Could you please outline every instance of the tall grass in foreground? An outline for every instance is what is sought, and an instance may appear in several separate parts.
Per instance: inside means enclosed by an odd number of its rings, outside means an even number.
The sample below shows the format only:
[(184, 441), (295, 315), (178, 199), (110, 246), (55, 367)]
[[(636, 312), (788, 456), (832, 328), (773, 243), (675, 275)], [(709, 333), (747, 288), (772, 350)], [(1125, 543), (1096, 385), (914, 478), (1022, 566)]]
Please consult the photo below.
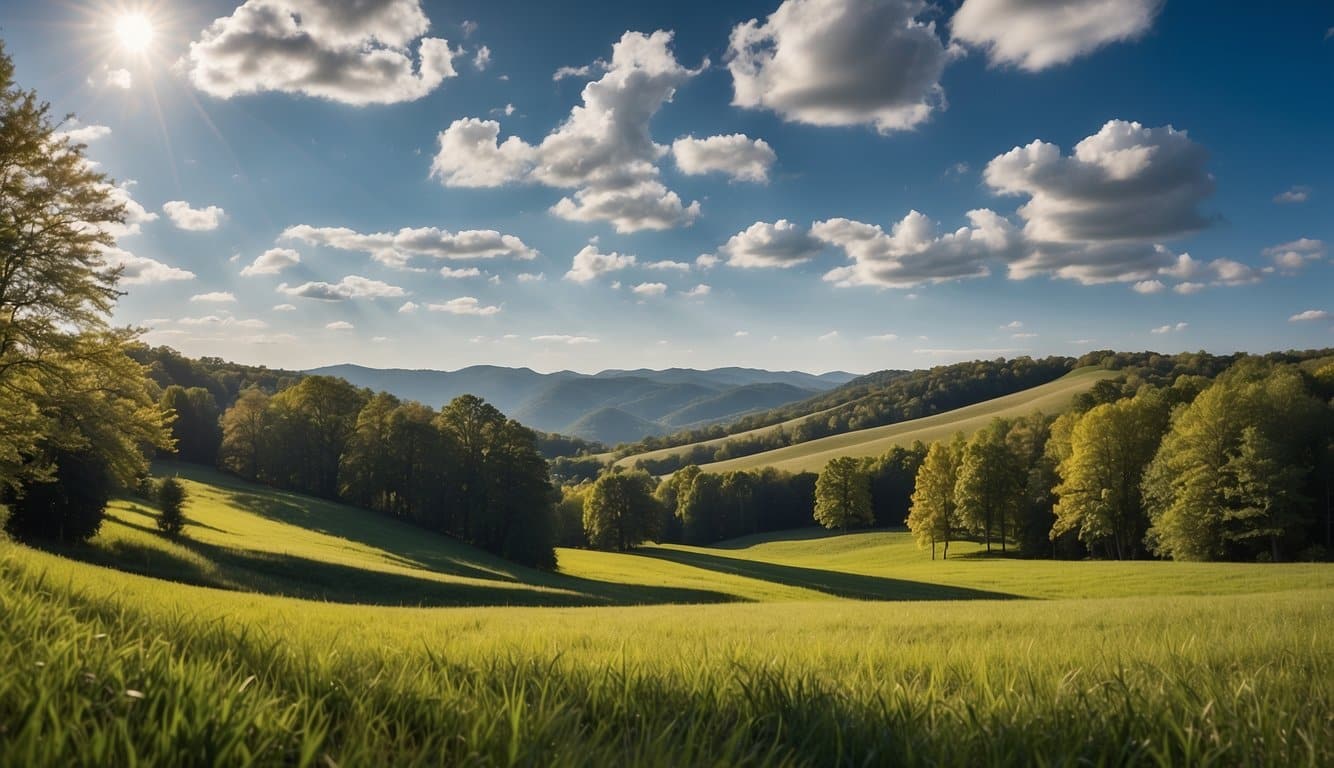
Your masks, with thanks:
[(332, 605), (212, 591), (117, 574), (113, 584), (99, 581), (99, 569), (0, 544), (0, 763), (13, 766), (162, 764), (425, 765), (975, 764), (1328, 765), (1334, 758), (1334, 635), (1329, 591), (1222, 597), (900, 604), (842, 603), (570, 609), (398, 609)]

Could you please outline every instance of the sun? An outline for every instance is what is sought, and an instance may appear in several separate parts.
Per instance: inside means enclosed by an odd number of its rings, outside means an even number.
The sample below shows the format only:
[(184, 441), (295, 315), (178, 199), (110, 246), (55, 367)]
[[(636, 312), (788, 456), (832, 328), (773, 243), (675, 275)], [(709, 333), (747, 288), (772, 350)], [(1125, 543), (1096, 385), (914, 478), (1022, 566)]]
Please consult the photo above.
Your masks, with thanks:
[(141, 53), (147, 50), (154, 38), (154, 27), (151, 21), (144, 15), (137, 13), (125, 13), (116, 18), (114, 25), (115, 36), (121, 48), (133, 53)]

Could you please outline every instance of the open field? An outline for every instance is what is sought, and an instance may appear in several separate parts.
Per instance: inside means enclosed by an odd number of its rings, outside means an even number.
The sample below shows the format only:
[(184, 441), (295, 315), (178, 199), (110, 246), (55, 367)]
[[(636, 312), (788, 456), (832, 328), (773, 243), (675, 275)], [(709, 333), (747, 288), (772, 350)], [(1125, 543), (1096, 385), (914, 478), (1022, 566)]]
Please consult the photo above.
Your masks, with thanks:
[[(896, 445), (909, 445), (917, 439), (926, 443), (947, 439), (960, 430), (968, 435), (984, 426), (996, 417), (1014, 418), (1039, 411), (1052, 414), (1065, 410), (1074, 396), (1092, 387), (1097, 381), (1117, 375), (1115, 371), (1086, 367), (1072, 372), (1055, 381), (1023, 391), (927, 417), (835, 435), (747, 456), (703, 465), (705, 470), (719, 472), (773, 467), (791, 471), (820, 471), (831, 458), (842, 455), (865, 456), (881, 455)], [(730, 440), (742, 439), (793, 427), (806, 420), (821, 417), (822, 411), (775, 425), (721, 438), (647, 452), (618, 459), (616, 464), (630, 467), (638, 460), (659, 460), (687, 452), (698, 446), (717, 448)]]
[(1036, 412), (1055, 414), (1067, 410), (1074, 396), (1089, 389), (1098, 381), (1118, 375), (1113, 371), (1091, 368), (1074, 371), (1055, 381), (1013, 394), (914, 420), (835, 435), (743, 457), (701, 465), (705, 471), (720, 472), (771, 467), (794, 472), (805, 471), (820, 472), (830, 459), (840, 456), (881, 456), (895, 446), (907, 446), (919, 440), (926, 444), (950, 439), (957, 431), (969, 436), (996, 418), (1016, 418)]
[(651, 546), (631, 555), (560, 550), (561, 574), (546, 574), (507, 565), (449, 540), (348, 508), (252, 486), (195, 468), (180, 467), (192, 495), (186, 541), (171, 542), (152, 532), (149, 511), (123, 501), (91, 546), (71, 553), (92, 563), (0, 541), (0, 765), (161, 763), (583, 765), (1093, 763), (1326, 765), (1334, 754), (1334, 569), (1327, 565), (1036, 562), (981, 557), (974, 544), (956, 544), (949, 561), (932, 561), (899, 531), (826, 536), (812, 530), (735, 541), (713, 548)]

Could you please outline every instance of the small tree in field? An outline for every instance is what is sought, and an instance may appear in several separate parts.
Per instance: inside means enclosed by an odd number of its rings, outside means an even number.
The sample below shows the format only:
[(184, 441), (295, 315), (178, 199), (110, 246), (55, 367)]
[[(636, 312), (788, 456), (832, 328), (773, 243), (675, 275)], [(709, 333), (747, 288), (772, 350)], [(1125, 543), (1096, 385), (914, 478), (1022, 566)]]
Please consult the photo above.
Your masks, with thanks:
[(183, 509), (187, 496), (183, 485), (175, 478), (168, 478), (163, 479), (158, 487), (157, 500), (160, 512), (157, 522), (159, 528), (163, 533), (173, 536), (179, 535), (184, 526), (185, 521), (183, 513)]
[(816, 488), (814, 517), (823, 527), (843, 530), (856, 525), (868, 525), (874, 522), (871, 499), (869, 477), (859, 460), (851, 457), (838, 457), (830, 461), (817, 479)]

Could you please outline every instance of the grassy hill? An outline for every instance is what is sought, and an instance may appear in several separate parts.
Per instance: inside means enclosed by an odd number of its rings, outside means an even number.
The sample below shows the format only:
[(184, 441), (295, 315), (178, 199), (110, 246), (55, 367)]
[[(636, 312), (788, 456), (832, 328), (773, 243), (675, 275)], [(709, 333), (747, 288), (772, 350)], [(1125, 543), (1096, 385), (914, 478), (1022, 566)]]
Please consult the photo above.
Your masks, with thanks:
[[(1055, 381), (1012, 394), (938, 414), (895, 424), (848, 432), (738, 458), (701, 465), (705, 470), (718, 472), (772, 467), (792, 471), (820, 471), (831, 458), (844, 455), (861, 456), (881, 455), (896, 445), (909, 445), (917, 439), (927, 443), (950, 438), (955, 432), (963, 431), (967, 436), (998, 417), (1011, 418), (1039, 411), (1051, 414), (1058, 413), (1068, 408), (1074, 396), (1091, 388), (1097, 381), (1118, 375), (1115, 371), (1087, 368), (1071, 372)], [(665, 458), (686, 453), (700, 445), (718, 448), (728, 442), (780, 429), (790, 429), (805, 420), (820, 418), (817, 413), (776, 425), (724, 438), (633, 455), (619, 459), (616, 464), (629, 467), (639, 460)]]
[(187, 539), (171, 542), (153, 531), (151, 510), (122, 500), (91, 545), (58, 552), (0, 544), (0, 765), (157, 764), (791, 765), (851, 763), (873, 755), (893, 764), (1086, 763), (1325, 765), (1334, 754), (1334, 568), (1326, 564), (1036, 562), (979, 556), (976, 545), (956, 545), (949, 561), (933, 561), (900, 531), (830, 535), (811, 530), (732, 541), (713, 548), (662, 546), (622, 554), (561, 549), (559, 574), (520, 569), (460, 544), (359, 510), (246, 484), (200, 468), (165, 466), (183, 475), (189, 492)]

